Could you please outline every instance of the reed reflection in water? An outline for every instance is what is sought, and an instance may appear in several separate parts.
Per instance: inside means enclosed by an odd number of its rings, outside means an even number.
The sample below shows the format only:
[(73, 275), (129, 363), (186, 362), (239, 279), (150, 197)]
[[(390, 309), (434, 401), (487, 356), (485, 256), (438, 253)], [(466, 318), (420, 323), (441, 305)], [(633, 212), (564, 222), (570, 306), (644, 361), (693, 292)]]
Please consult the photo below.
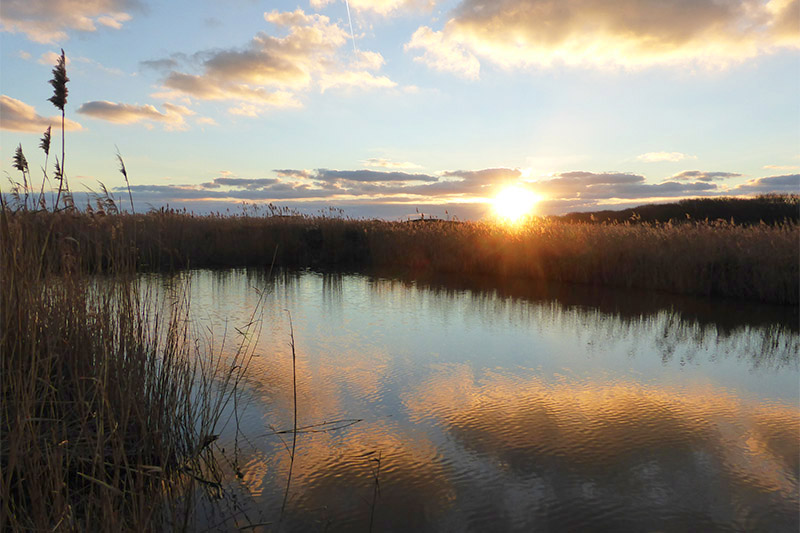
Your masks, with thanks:
[[(368, 530), (371, 520), (375, 531), (608, 530), (732, 530), (797, 531), (800, 412), (798, 405), (798, 330), (795, 310), (564, 286), (486, 286), (479, 280), (399, 280), (357, 275), (285, 272), (269, 280), (260, 272), (199, 272), (193, 274), (192, 307), (200, 323), (211, 324), (215, 334), (249, 319), (254, 286), (270, 290), (263, 329), (240, 423), (245, 435), (243, 479), (232, 478), (228, 493), (236, 496), (236, 516), (218, 526), (224, 530), (259, 522), (277, 524), (290, 460), (283, 441), (270, 430), (292, 428), (292, 376), (285, 308), (291, 310), (296, 336), (300, 426), (352, 417), (364, 421), (337, 431), (300, 434), (287, 513), (279, 527), (285, 530)], [(232, 432), (220, 441), (229, 451), (232, 445)]]

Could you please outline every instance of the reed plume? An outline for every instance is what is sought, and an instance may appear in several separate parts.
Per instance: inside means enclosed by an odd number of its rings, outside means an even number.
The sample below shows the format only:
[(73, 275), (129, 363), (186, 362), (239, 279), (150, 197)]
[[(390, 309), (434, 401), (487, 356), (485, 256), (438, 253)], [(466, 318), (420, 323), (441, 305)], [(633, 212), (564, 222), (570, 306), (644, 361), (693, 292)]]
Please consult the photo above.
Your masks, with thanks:
[(44, 166), (43, 167), (43, 176), (42, 185), (38, 202), (39, 206), (43, 209), (45, 209), (46, 205), (44, 197), (44, 191), (45, 183), (47, 180), (47, 167), (49, 159), (49, 155), (51, 140), (51, 126), (48, 126), (41, 139), (39, 147), (44, 151), (46, 157)]
[(25, 201), (24, 206), (27, 210), (28, 200), (28, 181), (26, 175), (29, 171), (28, 163), (24, 155), (21, 143), (17, 148), (13, 160), (13, 166), (22, 173), (25, 196)]
[(131, 205), (132, 213), (135, 214), (135, 210), (133, 202), (132, 195), (128, 178), (126, 167), (123, 159), (118, 149), (117, 148), (117, 152), (116, 156), (120, 164), (120, 172), (123, 176), (129, 193), (129, 198)]
[(53, 76), (49, 83), (53, 86), (54, 92), (53, 96), (48, 99), (53, 105), (61, 111), (62, 119), (61, 123), (62, 135), (62, 153), (60, 171), (60, 180), (58, 194), (56, 200), (55, 207), (57, 208), (64, 186), (65, 177), (64, 170), (65, 142), (64, 136), (65, 128), (65, 106), (67, 102), (68, 90), (66, 85), (69, 80), (66, 73), (66, 62), (64, 50), (61, 48), (61, 54), (56, 65), (52, 70)]

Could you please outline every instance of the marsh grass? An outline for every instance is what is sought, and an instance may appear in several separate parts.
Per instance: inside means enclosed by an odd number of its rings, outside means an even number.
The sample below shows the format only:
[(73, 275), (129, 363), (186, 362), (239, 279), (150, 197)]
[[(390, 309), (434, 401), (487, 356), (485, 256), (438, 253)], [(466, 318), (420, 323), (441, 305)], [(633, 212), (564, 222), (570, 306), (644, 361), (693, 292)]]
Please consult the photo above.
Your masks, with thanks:
[[(797, 305), (800, 291), (800, 226), (794, 222), (742, 225), (723, 220), (656, 223), (587, 223), (539, 218), (517, 228), (479, 222), (432, 222), (423, 224), (280, 215), (204, 216), (164, 209), (143, 214), (100, 218), (81, 214), (58, 226), (63, 235), (74, 239), (81, 253), (75, 258), (89, 271), (100, 272), (116, 260), (105, 252), (115, 239), (118, 224), (135, 240), (129, 248), (140, 269), (161, 270), (192, 268), (266, 267), (274, 262), (277, 266), (352, 269), (374, 268), (416, 272), (495, 276), (505, 279), (551, 280), (583, 284), (659, 290), (676, 294), (725, 297), (770, 303)], [(107, 243), (98, 248), (91, 243)]]
[[(136, 531), (181, 528), (192, 521), (188, 513), (197, 487), (217, 488), (212, 447), (222, 413), (229, 407), (252, 355), (257, 319), (245, 326), (239, 347), (231, 356), (216, 352), (192, 330), (184, 288), (163, 301), (143, 292), (137, 276), (133, 239), (121, 217), (15, 209), (4, 203), (0, 212), (0, 379), (2, 386), (0, 417), (0, 495), (0, 530)], [(95, 270), (88, 269), (86, 257), (102, 257)]]
[(769, 303), (797, 305), (800, 292), (800, 226), (794, 222), (742, 225), (723, 220), (656, 223), (588, 223), (536, 218), (523, 226), (510, 227), (480, 222), (433, 222), (422, 224), (368, 220), (264, 214), (257, 216), (198, 215), (164, 208), (137, 215), (120, 214), (104, 204), (106, 196), (100, 193), (93, 208), (71, 214), (40, 212), (32, 232), (44, 238), (52, 225), (58, 238), (48, 242), (48, 250), (58, 243), (63, 253), (43, 256), (49, 267), (59, 271), (72, 268), (69, 263), (78, 263), (81, 270), (98, 273), (113, 269), (121, 255), (115, 251), (124, 237), (126, 260), (141, 270), (165, 271), (187, 268), (267, 267), (273, 263), (277, 266), (361, 270), (367, 268), (489, 276), (657, 290), (677, 294), (726, 297)]

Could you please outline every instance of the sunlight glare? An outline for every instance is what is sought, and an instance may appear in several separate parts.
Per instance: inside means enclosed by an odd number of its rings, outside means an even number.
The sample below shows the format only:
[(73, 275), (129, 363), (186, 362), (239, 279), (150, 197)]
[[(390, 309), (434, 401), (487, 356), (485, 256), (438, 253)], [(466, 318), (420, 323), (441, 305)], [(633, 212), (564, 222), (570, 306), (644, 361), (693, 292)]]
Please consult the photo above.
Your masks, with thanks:
[(493, 210), (495, 215), (499, 220), (507, 223), (514, 224), (521, 222), (525, 217), (531, 214), (535, 205), (540, 199), (538, 196), (529, 190), (518, 186), (509, 186), (502, 189), (493, 200)]

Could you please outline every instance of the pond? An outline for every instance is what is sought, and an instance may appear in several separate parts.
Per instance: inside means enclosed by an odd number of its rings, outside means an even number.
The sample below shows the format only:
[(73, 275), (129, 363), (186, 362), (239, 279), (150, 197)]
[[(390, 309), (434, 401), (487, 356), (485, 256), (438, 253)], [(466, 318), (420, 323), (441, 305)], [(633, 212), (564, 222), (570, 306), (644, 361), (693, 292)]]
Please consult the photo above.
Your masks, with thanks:
[[(247, 530), (322, 531), (798, 531), (800, 460), (800, 338), (797, 309), (518, 280), (404, 278), (306, 271), (276, 273), (238, 270), (191, 273), (191, 313), (197, 325), (233, 347), (236, 327), (247, 324), (263, 290), (262, 328), (243, 393), (237, 425), (230, 419), (217, 443), (233, 473), (221, 501), (203, 510), (197, 528), (226, 531), (261, 524)], [(293, 426), (292, 331), (296, 348), (297, 410), (299, 432), (289, 485), (291, 432)], [(147, 284), (170, 284), (169, 278), (148, 277)]]

